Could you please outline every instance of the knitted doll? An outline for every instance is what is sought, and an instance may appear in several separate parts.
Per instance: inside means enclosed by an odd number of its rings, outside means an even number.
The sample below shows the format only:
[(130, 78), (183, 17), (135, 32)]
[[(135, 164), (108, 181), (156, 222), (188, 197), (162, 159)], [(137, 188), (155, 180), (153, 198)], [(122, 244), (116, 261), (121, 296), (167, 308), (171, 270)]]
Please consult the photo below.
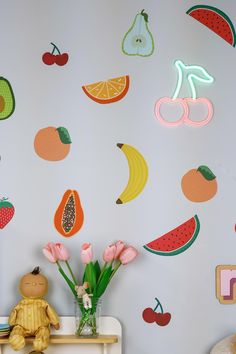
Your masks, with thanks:
[(40, 273), (39, 267), (36, 267), (32, 272), (26, 274), (20, 279), (19, 290), (23, 298), (13, 309), (9, 317), (9, 324), (13, 327), (10, 334), (9, 343), (14, 350), (21, 350), (25, 345), (25, 337), (32, 336), (34, 337), (33, 346), (35, 351), (40, 353), (40, 352), (48, 347), (50, 332), (50, 324), (56, 329), (59, 329), (59, 319), (55, 311), (43, 298), (47, 292), (48, 288), (48, 281), (46, 277)]

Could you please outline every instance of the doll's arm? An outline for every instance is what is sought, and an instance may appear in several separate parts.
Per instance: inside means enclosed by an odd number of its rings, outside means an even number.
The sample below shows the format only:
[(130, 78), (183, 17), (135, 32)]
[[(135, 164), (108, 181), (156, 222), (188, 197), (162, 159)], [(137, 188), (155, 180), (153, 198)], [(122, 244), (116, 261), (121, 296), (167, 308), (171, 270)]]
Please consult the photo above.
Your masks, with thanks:
[(18, 313), (17, 307), (14, 307), (9, 316), (8, 322), (10, 326), (12, 326), (16, 324), (17, 313)]
[(49, 317), (50, 324), (54, 326), (55, 329), (59, 329), (60, 328), (59, 319), (59, 318), (55, 310), (48, 304), (47, 303), (46, 312), (48, 319)]

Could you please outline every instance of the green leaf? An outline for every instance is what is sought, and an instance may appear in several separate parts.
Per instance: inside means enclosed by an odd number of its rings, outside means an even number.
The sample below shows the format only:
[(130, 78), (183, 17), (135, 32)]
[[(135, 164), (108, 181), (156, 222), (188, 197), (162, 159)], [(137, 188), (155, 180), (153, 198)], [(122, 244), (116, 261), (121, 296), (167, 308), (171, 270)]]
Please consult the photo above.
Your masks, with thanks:
[(202, 174), (205, 179), (209, 181), (214, 180), (216, 177), (210, 169), (206, 166), (202, 165), (203, 166), (199, 166), (197, 170), (198, 171)]
[(97, 260), (94, 264), (95, 273), (96, 277), (96, 284), (98, 280), (101, 273), (101, 270), (100, 265), (98, 261)]
[(96, 274), (94, 265), (91, 261), (89, 264), (87, 264), (85, 271), (85, 282), (86, 280), (89, 284), (89, 287), (92, 293), (93, 293), (96, 287)]
[(106, 289), (109, 283), (110, 277), (112, 273), (112, 267), (111, 265), (107, 267), (102, 274), (102, 275), (98, 284), (97, 283), (96, 293), (96, 297), (98, 298), (102, 296)]
[(70, 280), (61, 267), (57, 268), (59, 269), (59, 271), (63, 277), (66, 281), (72, 292), (75, 297), (77, 297), (77, 293), (76, 292), (74, 283)]
[(63, 127), (58, 127), (56, 130), (58, 131), (60, 139), (63, 144), (70, 144), (72, 143), (69, 133), (67, 129)]

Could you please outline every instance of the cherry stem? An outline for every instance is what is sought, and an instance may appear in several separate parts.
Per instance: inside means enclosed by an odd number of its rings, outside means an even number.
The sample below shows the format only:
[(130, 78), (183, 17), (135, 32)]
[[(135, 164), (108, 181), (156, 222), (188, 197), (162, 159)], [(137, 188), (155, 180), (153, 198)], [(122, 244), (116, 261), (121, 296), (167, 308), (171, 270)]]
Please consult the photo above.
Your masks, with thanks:
[(160, 302), (156, 297), (155, 299), (157, 302), (157, 304), (153, 311), (157, 311), (156, 310), (160, 305), (161, 311), (162, 314), (163, 312), (163, 308)]
[(52, 54), (54, 53), (55, 49), (57, 50), (58, 54), (61, 54), (59, 49), (58, 48), (55, 44), (51, 42), (51, 45), (53, 45), (53, 49)]

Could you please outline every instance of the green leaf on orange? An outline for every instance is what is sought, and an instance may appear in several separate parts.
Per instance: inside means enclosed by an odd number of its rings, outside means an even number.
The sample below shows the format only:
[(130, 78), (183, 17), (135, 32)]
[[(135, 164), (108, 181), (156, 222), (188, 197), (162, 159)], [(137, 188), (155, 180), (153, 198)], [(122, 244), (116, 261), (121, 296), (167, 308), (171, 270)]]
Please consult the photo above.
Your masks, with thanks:
[(68, 130), (64, 127), (58, 127), (56, 130), (58, 131), (60, 139), (63, 144), (70, 144), (72, 143)]
[(197, 170), (198, 171), (202, 174), (205, 179), (209, 181), (213, 180), (217, 177), (214, 174), (207, 166), (203, 165), (201, 166), (199, 166)]

